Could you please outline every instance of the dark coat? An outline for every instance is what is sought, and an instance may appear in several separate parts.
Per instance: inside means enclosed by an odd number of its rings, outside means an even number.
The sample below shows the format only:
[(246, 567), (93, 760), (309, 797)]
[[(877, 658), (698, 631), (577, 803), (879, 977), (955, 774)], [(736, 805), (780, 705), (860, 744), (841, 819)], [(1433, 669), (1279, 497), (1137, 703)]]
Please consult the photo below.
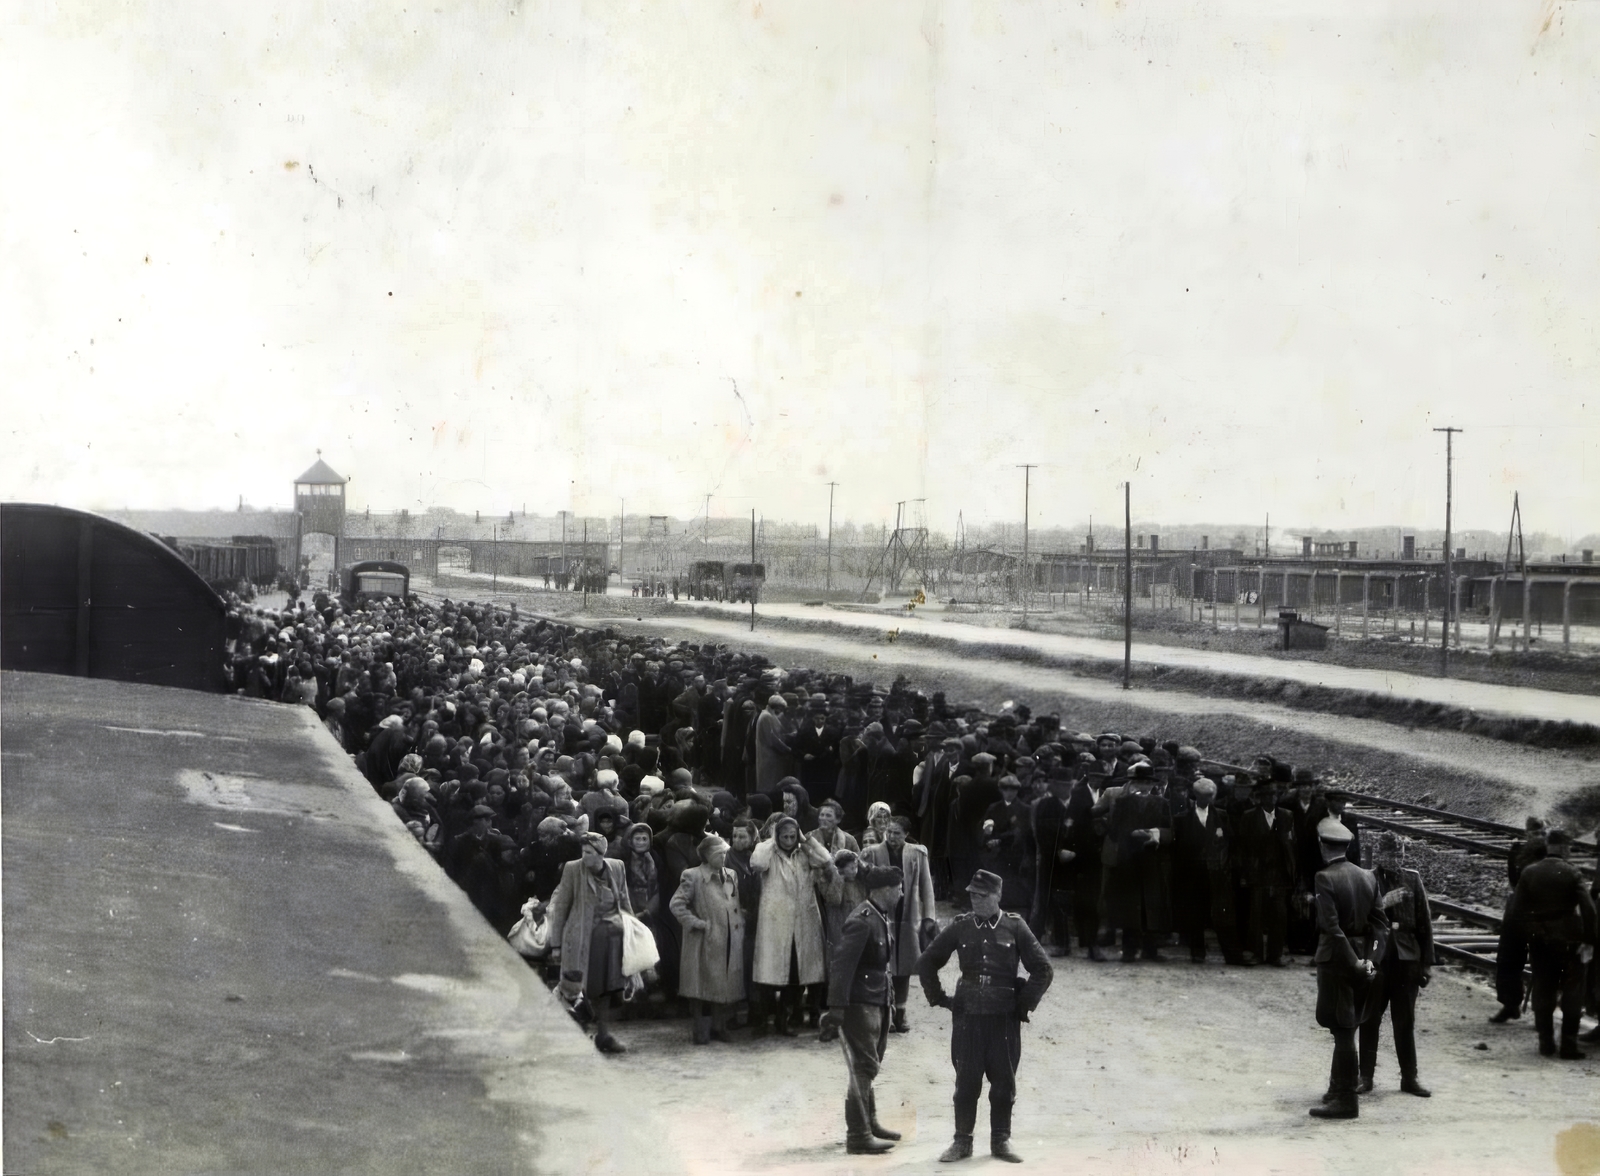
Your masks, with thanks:
[[(1172, 926), (1165, 857), (1172, 833), (1170, 815), (1165, 799), (1159, 795), (1126, 793), (1117, 798), (1107, 821), (1106, 840), (1116, 846), (1116, 864), (1107, 869), (1103, 894), (1107, 923), (1113, 927), (1146, 932), (1165, 932)], [(1144, 840), (1139, 830), (1161, 829), (1160, 840)]]
[(1559, 857), (1547, 857), (1530, 863), (1522, 870), (1516, 889), (1507, 907), (1506, 922), (1528, 939), (1536, 938), (1573, 944), (1596, 943), (1597, 915), (1595, 902), (1588, 893), (1581, 874), (1571, 863)]
[(1290, 814), (1281, 809), (1277, 810), (1272, 827), (1268, 827), (1263, 810), (1257, 807), (1246, 812), (1237, 827), (1236, 847), (1242, 874), (1252, 887), (1272, 889), (1287, 894), (1293, 891), (1297, 875), (1294, 822)]
[(840, 770), (838, 732), (826, 725), (819, 730), (809, 721), (805, 721), (790, 741), (790, 748), (795, 761), (798, 777), (810, 797), (811, 804), (819, 806), (834, 795)]
[(1330, 1029), (1354, 1029), (1365, 1006), (1365, 986), (1361, 965), (1364, 960), (1381, 961), (1386, 949), (1389, 923), (1381, 904), (1376, 876), (1346, 860), (1338, 860), (1316, 874), (1314, 896), (1316, 920), (1320, 935), (1314, 961), (1318, 966), (1317, 1024)]
[(1208, 873), (1231, 873), (1234, 837), (1231, 820), (1221, 808), (1214, 804), (1208, 809), (1206, 825), (1202, 826), (1193, 808), (1188, 809), (1174, 821), (1174, 862), (1181, 870)]

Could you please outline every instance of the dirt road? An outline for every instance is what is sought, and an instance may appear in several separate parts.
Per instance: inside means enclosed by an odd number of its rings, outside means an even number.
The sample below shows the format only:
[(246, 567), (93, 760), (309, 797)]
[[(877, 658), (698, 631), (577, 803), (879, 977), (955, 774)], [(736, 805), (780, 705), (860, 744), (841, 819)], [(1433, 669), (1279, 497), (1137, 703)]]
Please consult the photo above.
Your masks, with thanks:
[[(1600, 1172), (1600, 1060), (1558, 1063), (1541, 1058), (1526, 1022), (1498, 1028), (1484, 1022), (1495, 1003), (1483, 984), (1441, 970), (1418, 1004), (1420, 1072), (1435, 1094), (1427, 1101), (1400, 1094), (1390, 1035), (1385, 1031), (1376, 1094), (1364, 1099), (1358, 1121), (1326, 1124), (1308, 1118), (1307, 1109), (1326, 1087), (1332, 1039), (1313, 1023), (1314, 972), (1306, 967), (1241, 969), (1183, 963), (1100, 964), (1058, 959), (1055, 983), (1024, 1033), (1013, 1141), (1031, 1171), (1047, 1173), (1491, 1173)], [(692, 1048), (684, 1022), (646, 1022), (623, 1027), (632, 1052), (614, 1062), (624, 1087), (646, 1092), (673, 1127), (663, 1146), (693, 1172), (844, 1173), (1012, 1170), (987, 1156), (987, 1105), (981, 1103), (975, 1159), (946, 1169), (935, 1162), (952, 1132), (948, 1015), (912, 991), (912, 1032), (891, 1037), (879, 1086), (880, 1118), (907, 1136), (885, 1159), (847, 1157), (842, 1145), (845, 1074), (839, 1047), (803, 1038)], [(1561, 1143), (1588, 1156), (1588, 1166), (1556, 1167), (1556, 1147)]]

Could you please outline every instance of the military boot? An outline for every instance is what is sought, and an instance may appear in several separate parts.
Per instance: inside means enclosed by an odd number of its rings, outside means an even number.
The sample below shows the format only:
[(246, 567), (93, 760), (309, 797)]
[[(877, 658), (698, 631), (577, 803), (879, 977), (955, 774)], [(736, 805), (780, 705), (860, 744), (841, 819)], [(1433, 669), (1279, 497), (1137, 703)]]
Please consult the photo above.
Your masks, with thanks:
[(890, 1141), (899, 1141), (902, 1137), (901, 1133), (885, 1127), (877, 1119), (875, 1091), (867, 1095), (867, 1103), (868, 1119), (871, 1135), (877, 1138)]
[(991, 1156), (1011, 1163), (1022, 1163), (1022, 1158), (1011, 1147), (1009, 1135), (993, 1134), (991, 1138)]
[(956, 1134), (951, 1143), (939, 1157), (939, 1162), (954, 1162), (971, 1158), (973, 1151), (973, 1137), (969, 1134)]

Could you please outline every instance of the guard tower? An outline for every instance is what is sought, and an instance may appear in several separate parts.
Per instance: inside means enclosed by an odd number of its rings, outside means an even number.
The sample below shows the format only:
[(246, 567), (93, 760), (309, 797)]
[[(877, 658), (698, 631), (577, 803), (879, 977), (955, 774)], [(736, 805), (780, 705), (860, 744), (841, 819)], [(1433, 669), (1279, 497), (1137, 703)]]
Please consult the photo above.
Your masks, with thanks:
[(337, 474), (322, 460), (318, 449), (318, 459), (311, 467), (296, 479), (294, 484), (296, 523), (294, 541), (294, 575), (300, 575), (302, 538), (306, 534), (324, 534), (334, 537), (334, 570), (340, 567), (340, 542), (345, 536), (346, 502), (346, 479)]

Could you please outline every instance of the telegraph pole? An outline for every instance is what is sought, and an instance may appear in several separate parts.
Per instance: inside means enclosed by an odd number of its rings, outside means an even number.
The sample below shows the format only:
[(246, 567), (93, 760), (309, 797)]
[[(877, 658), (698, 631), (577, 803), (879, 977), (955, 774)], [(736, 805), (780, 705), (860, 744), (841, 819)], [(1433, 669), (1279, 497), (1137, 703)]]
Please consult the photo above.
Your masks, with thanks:
[(583, 523), (582, 555), (580, 559), (580, 564), (582, 580), (583, 606), (586, 610), (590, 574), (587, 564), (588, 551), (587, 528), (588, 521), (586, 516)]
[(830, 495), (828, 521), (826, 574), (826, 591), (831, 593), (831, 559), (832, 537), (832, 523), (834, 499), (834, 489), (839, 483), (831, 481), (828, 484), (830, 488)]
[(625, 499), (620, 500), (621, 512), (619, 519), (619, 587), (625, 586), (624, 558), (625, 548)]
[(1131, 482), (1125, 482), (1125, 578), (1126, 582), (1125, 607), (1125, 650), (1123, 684), (1124, 691), (1130, 689), (1131, 668), (1132, 615), (1133, 581), (1131, 514)]
[(1022, 464), (1025, 474), (1024, 524), (1023, 531), (1023, 628), (1027, 626), (1032, 586), (1029, 563), (1029, 501), (1031, 469), (1037, 468), (1036, 464)]
[(1444, 548), (1445, 590), (1443, 637), (1441, 648), (1441, 676), (1448, 676), (1449, 662), (1450, 629), (1454, 596), (1451, 537), (1453, 487), (1452, 482), (1452, 449), (1453, 435), (1464, 430), (1454, 427), (1439, 427), (1432, 431), (1445, 433), (1447, 444), (1447, 459), (1446, 463), (1447, 483), (1446, 512)]
[(756, 511), (752, 507), (751, 516), (751, 564), (749, 580), (750, 606), (751, 606), (750, 629), (754, 632), (756, 615), (756, 577), (755, 572), (756, 550)]

